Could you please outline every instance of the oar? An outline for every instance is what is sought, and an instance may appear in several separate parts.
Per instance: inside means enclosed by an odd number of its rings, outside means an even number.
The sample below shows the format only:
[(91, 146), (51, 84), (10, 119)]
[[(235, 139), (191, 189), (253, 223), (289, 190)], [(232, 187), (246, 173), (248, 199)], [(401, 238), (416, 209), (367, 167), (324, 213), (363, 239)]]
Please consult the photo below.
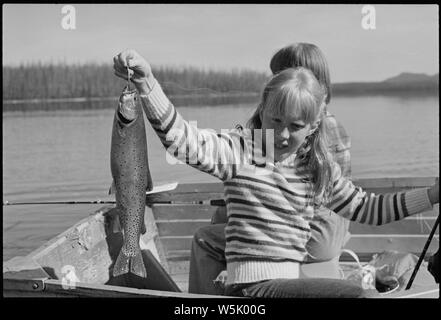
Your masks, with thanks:
[(430, 243), (439, 224), (439, 214), (437, 218), (437, 219), (432, 229), (428, 239), (419, 258), (419, 259), (405, 289), (406, 290), (410, 289), (415, 277), (422, 262), (429, 247)]
[[(10, 205), (30, 205), (63, 204), (114, 204), (116, 200), (109, 200), (105, 201), (97, 199), (99, 200), (81, 201), (58, 201), (36, 202), (11, 202), (7, 201), (3, 202), (3, 206)], [(173, 183), (156, 186), (150, 191), (146, 192), (146, 195), (156, 194), (158, 193), (170, 191), (174, 190), (178, 186), (178, 182), (173, 182)], [(147, 199), (146, 204), (155, 203), (162, 203), (159, 201), (150, 201)]]

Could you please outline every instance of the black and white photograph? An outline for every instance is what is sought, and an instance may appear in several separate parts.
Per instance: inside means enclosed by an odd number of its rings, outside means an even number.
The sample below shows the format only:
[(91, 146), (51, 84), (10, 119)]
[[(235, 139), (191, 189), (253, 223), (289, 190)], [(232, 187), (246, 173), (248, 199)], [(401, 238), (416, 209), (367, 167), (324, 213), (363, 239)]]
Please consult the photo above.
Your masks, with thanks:
[(171, 319), (197, 319), (249, 315), (272, 318), (271, 298), (298, 299), (408, 299), (439, 300), (439, 6), (430, 4), (160, 4), (21, 4), (2, 5), (3, 47), (3, 171), (3, 297), (154, 298), (172, 302), (162, 311)]

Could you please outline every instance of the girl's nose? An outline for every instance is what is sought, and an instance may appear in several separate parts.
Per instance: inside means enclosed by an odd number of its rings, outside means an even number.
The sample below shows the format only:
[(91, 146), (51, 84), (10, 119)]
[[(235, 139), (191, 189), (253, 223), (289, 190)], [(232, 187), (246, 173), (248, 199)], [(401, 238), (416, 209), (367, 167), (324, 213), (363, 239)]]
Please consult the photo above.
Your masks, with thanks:
[(287, 127), (284, 127), (280, 132), (280, 138), (287, 139), (289, 138), (289, 131)]

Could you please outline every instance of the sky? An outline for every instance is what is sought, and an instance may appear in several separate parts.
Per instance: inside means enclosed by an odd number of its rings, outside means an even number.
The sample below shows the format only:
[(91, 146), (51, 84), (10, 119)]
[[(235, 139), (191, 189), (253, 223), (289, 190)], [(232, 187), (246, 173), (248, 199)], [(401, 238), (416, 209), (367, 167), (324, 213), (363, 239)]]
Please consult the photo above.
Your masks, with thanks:
[[(61, 21), (66, 21), (67, 13), (62, 11), (64, 4), (3, 4), (3, 65), (15, 65), (32, 62), (54, 62), (81, 63), (88, 62), (111, 63), (113, 56), (127, 48), (135, 49), (154, 66), (192, 66), (216, 70), (247, 69), (269, 72), (269, 62), (272, 56), (279, 48), (294, 42), (310, 42), (320, 47), (329, 62), (332, 82), (369, 81), (380, 81), (403, 72), (434, 74), (439, 70), (438, 5), (373, 5), (370, 11), (363, 11), (363, 4), (354, 5), (240, 4), (71, 4), (75, 9), (75, 29), (64, 29)], [(362, 22), (366, 22), (375, 29), (363, 28)]]

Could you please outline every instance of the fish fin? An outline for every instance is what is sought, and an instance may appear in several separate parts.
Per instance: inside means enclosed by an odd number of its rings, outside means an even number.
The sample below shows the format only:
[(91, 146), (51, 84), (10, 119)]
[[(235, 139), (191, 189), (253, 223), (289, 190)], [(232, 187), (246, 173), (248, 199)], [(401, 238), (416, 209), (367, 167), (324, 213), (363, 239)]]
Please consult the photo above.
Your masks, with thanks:
[(131, 257), (130, 262), (130, 272), (143, 278), (145, 278), (147, 277), (147, 273), (142, 256), (141, 250), (139, 250), (137, 254), (133, 257)]
[(116, 193), (116, 190), (115, 183), (113, 180), (112, 183), (109, 189), (108, 194), (111, 195)]

